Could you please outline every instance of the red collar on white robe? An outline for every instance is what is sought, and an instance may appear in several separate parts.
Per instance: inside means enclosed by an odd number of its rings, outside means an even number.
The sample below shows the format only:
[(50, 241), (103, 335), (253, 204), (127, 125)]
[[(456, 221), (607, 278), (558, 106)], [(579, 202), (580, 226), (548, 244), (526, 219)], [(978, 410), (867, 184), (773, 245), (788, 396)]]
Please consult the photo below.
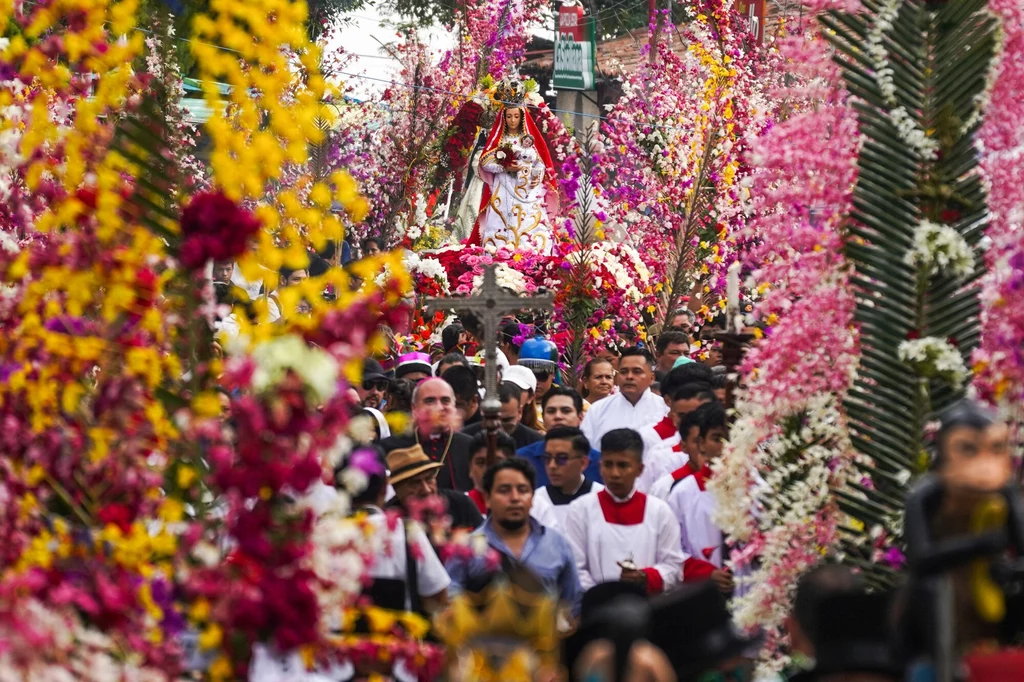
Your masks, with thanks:
[(686, 464), (671, 473), (672, 479), (676, 481), (682, 480), (694, 474), (694, 472), (689, 461)]
[(712, 474), (711, 468), (703, 467), (693, 475), (700, 491), (704, 492), (706, 481), (710, 479)]
[(596, 494), (605, 519), (609, 524), (620, 525), (638, 525), (643, 523), (645, 513), (646, 495), (636, 490), (627, 501), (618, 501), (604, 488)]
[(678, 433), (678, 429), (672, 416), (670, 413), (653, 427), (658, 436), (663, 440), (668, 440)]

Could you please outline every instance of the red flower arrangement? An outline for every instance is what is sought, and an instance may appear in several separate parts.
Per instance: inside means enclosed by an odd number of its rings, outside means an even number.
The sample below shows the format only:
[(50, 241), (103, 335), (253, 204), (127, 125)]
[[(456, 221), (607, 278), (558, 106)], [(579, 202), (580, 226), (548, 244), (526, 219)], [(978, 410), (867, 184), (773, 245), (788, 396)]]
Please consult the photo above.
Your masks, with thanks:
[(498, 147), (495, 152), (495, 160), (508, 172), (512, 173), (516, 172), (515, 166), (519, 163), (518, 155), (510, 144), (505, 144)]
[(470, 101), (464, 104), (454, 118), (448, 136), (443, 145), (443, 153), (436, 180), (435, 185), (440, 186), (445, 182), (450, 174), (454, 174), (454, 191), (458, 192), (462, 190), (462, 178), (460, 172), (467, 163), (472, 147), (476, 139), (477, 130), (484, 108), (476, 102)]
[(203, 268), (208, 260), (231, 260), (239, 256), (245, 251), (248, 240), (260, 230), (260, 223), (252, 213), (242, 208), (235, 202), (220, 192), (204, 192), (196, 195), (184, 210), (180, 221), (182, 238), (179, 255), (182, 266), (193, 271)]

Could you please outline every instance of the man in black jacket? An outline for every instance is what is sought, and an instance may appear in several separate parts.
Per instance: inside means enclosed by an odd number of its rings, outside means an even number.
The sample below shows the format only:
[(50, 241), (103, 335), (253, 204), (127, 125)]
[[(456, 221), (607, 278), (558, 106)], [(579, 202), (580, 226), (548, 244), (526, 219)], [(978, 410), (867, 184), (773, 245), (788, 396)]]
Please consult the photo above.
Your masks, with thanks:
[(393, 436), (382, 440), (379, 445), (387, 452), (419, 445), (431, 460), (441, 465), (437, 475), (437, 486), (442, 489), (451, 489), (464, 493), (472, 489), (472, 482), (469, 476), (469, 466), (471, 437), (456, 430), (457, 417), (454, 394), (451, 386), (440, 378), (430, 378), (419, 383), (414, 390), (412, 399), (413, 433), (407, 436)]
[(456, 409), (462, 419), (464, 427), (481, 422), (479, 386), (475, 373), (470, 369), (460, 365), (449, 367), (440, 377), (452, 387), (456, 402)]
[[(501, 409), (499, 414), (502, 424), (503, 430), (514, 439), (517, 450), (544, 439), (543, 434), (522, 424), (521, 419), (521, 389), (511, 382), (502, 382), (499, 389), (499, 395), (501, 402)], [(462, 432), (473, 437), (482, 431), (482, 422), (469, 425)]]

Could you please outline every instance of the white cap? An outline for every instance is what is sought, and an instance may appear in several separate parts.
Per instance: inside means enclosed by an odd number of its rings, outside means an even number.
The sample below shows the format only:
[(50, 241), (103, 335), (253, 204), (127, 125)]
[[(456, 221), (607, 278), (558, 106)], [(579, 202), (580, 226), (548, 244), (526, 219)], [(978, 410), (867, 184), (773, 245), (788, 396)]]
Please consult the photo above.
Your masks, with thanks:
[(502, 376), (502, 380), (511, 382), (518, 386), (523, 390), (527, 390), (536, 391), (537, 385), (537, 380), (532, 370), (520, 365), (513, 365), (503, 369)]
[[(506, 356), (500, 349), (496, 349), (497, 366), (502, 373), (510, 366)], [(481, 351), (468, 359), (471, 365), (480, 366), (485, 366), (484, 357), (485, 351)]]

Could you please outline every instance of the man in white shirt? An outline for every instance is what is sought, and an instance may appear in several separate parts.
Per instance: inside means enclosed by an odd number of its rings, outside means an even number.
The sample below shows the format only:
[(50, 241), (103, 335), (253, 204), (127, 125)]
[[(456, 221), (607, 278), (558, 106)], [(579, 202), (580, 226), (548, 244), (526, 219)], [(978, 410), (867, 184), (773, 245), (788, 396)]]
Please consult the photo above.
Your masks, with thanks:
[(581, 430), (591, 443), (600, 443), (603, 436), (611, 430), (625, 428), (637, 431), (661, 421), (669, 411), (663, 399), (649, 391), (654, 379), (654, 358), (645, 348), (631, 347), (622, 352), (617, 375), (619, 392), (594, 404), (586, 414), (581, 425)]
[(590, 461), (590, 444), (578, 428), (567, 426), (556, 426), (547, 432), (544, 442), (544, 453), (541, 457), (550, 483), (539, 487), (535, 492), (531, 513), (537, 520), (542, 522), (549, 510), (554, 519), (552, 523), (544, 523), (558, 530), (563, 528), (571, 502), (585, 495), (598, 492), (605, 487), (584, 475)]
[(635, 481), (642, 471), (642, 441), (638, 433), (630, 429), (615, 429), (606, 433), (601, 442), (601, 470), (606, 489), (592, 495), (585, 495), (572, 503), (565, 521), (565, 534), (573, 548), (581, 584), (587, 590), (602, 582), (625, 581), (642, 585), (650, 595), (672, 589), (682, 580), (683, 555), (680, 548), (679, 525), (666, 503), (635, 490)]

